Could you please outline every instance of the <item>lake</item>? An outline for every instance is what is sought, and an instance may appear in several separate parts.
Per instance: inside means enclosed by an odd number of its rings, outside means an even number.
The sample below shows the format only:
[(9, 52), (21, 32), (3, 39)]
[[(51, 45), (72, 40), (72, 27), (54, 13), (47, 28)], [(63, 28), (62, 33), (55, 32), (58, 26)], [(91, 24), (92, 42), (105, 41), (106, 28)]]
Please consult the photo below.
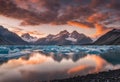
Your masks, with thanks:
[(0, 46), (0, 82), (30, 82), (43, 81), (47, 81), (57, 79), (61, 79), (78, 76), (79, 75), (80, 76), (89, 74), (96, 73), (103, 71), (113, 70), (118, 69), (120, 68), (120, 46), (38, 46), (34, 45), (36, 46)]

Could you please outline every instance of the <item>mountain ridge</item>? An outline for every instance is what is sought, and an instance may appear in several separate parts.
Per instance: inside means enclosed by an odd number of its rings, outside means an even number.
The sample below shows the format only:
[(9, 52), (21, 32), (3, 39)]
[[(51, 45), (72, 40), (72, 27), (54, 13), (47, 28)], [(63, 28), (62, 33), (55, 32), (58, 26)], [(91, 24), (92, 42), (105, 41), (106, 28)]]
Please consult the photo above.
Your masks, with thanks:
[[(70, 33), (66, 30), (60, 31), (58, 34), (54, 35), (50, 34), (47, 36), (43, 38), (39, 38), (39, 39), (33, 42), (28, 42), (23, 40), (22, 35), (21, 37), (17, 35), (17, 34), (10, 31), (2, 26), (0, 26), (0, 45), (120, 45), (120, 29), (113, 29), (105, 34), (101, 36), (97, 40), (93, 42), (93, 40), (89, 37), (84, 34), (80, 33), (79, 33), (76, 31), (74, 31)], [(25, 34), (24, 35), (24, 36), (32, 41), (31, 39), (32, 39), (36, 38), (31, 36), (27, 33)]]
[(96, 45), (120, 45), (120, 29), (114, 29), (110, 31), (105, 34), (96, 40), (93, 44)]
[(2, 26), (0, 26), (0, 44), (3, 45), (24, 45), (29, 44), (27, 42), (21, 39), (22, 38), (17, 35), (17, 34), (10, 31)]
[(92, 41), (93, 40), (89, 37), (83, 34), (78, 33), (77, 31), (72, 31), (74, 32), (70, 33), (66, 30), (64, 30), (55, 35), (51, 35), (51, 34), (43, 38), (37, 39), (39, 40), (35, 43), (38, 44), (43, 45), (41, 44), (46, 45), (51, 45), (49, 44), (54, 45), (78, 45), (82, 44), (91, 43)]

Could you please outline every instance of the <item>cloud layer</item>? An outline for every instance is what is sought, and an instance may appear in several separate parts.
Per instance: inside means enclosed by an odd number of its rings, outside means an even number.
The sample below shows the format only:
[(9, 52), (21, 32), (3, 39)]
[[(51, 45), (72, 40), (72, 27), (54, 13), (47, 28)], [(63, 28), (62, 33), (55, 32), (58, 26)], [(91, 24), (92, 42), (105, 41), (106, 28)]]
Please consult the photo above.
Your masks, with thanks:
[[(23, 20), (24, 21), (20, 24), (23, 25), (34, 25), (50, 23), (51, 24), (65, 24), (69, 21), (76, 20), (83, 20), (85, 21), (87, 17), (93, 14), (97, 12), (96, 11), (97, 6), (104, 5), (104, 7), (117, 9), (119, 8), (117, 4), (119, 4), (119, 0), (87, 0), (0, 0), (0, 14), (11, 17)], [(98, 8), (97, 10), (99, 11)]]

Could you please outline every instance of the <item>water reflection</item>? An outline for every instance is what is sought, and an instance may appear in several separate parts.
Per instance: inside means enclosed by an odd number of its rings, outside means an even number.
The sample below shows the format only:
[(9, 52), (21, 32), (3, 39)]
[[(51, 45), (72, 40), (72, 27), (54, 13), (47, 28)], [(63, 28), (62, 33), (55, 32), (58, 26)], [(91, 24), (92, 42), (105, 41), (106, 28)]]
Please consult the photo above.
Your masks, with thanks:
[(77, 75), (85, 75), (91, 73), (98, 73), (96, 72), (111, 70), (120, 68), (120, 59), (119, 61), (120, 53), (120, 46), (6, 46), (2, 47), (1, 45), (0, 50), (0, 64), (1, 62), (0, 69), (0, 82), (28, 82), (39, 81), (57, 79), (61, 79), (66, 78), (73, 77)]
[(95, 73), (97, 72), (110, 70), (114, 69), (118, 69), (120, 66), (118, 65), (115, 66), (111, 64), (104, 59), (98, 55), (92, 54), (79, 54), (81, 55), (75, 54), (77, 55), (73, 54), (64, 55), (60, 54), (56, 55), (51, 53), (49, 54), (44, 54), (40, 52), (36, 51), (28, 55), (23, 56), (17, 59), (12, 59), (0, 65), (0, 82), (25, 82), (40, 81), (56, 79), (61, 79), (71, 77), (78, 75), (83, 75), (91, 73)]

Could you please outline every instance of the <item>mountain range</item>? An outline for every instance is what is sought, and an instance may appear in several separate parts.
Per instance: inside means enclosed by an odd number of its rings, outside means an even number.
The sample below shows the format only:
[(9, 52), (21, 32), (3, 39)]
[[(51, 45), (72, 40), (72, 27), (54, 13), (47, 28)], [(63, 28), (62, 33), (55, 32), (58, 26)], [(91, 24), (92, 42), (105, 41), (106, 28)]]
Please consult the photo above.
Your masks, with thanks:
[(84, 34), (80, 33), (76, 32), (78, 31), (72, 31), (74, 32), (70, 33), (66, 30), (62, 31), (59, 33), (55, 35), (50, 34), (47, 36), (46, 37), (37, 39), (38, 38), (34, 37), (27, 33), (23, 34), (21, 37), (17, 35), (17, 34), (10, 31), (2, 26), (0, 26), (0, 45), (32, 45), (30, 44), (35, 45), (86, 45), (84, 44), (88, 45), (86, 44), (93, 45), (120, 45), (120, 29), (114, 29), (110, 31), (103, 35), (95, 41), (93, 43), (93, 40), (89, 37)]
[(40, 38), (36, 43), (36, 44), (43, 45), (74, 45), (72, 44), (77, 45), (83, 44), (92, 43), (92, 39), (83, 34), (78, 33), (77, 31), (72, 31), (74, 32), (70, 33), (66, 30), (65, 30), (63, 31), (62, 31), (59, 33), (55, 35), (51, 35), (51, 34), (44, 38)]

